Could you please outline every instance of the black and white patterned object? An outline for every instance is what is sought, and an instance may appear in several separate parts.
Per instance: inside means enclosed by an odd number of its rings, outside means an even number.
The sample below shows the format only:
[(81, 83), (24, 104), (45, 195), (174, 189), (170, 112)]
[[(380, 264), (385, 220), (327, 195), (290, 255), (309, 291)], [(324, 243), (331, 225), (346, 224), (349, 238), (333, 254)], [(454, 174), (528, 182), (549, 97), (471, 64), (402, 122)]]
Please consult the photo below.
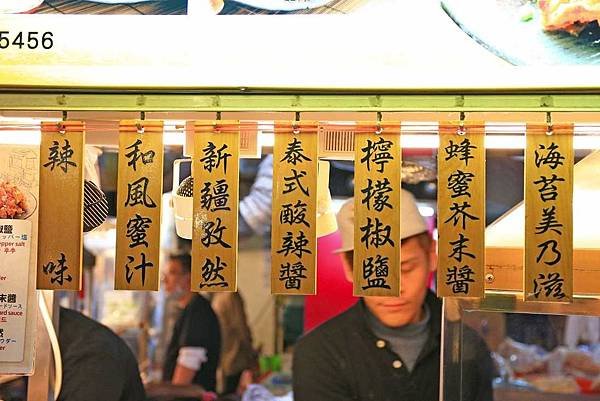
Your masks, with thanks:
[(193, 177), (189, 176), (182, 181), (178, 188), (176, 192), (177, 195), (184, 197), (193, 197), (193, 185), (194, 181)]
[(101, 225), (105, 220), (108, 214), (108, 202), (104, 193), (91, 181), (85, 180), (84, 183), (84, 201), (83, 224), (83, 231), (87, 232), (91, 231)]

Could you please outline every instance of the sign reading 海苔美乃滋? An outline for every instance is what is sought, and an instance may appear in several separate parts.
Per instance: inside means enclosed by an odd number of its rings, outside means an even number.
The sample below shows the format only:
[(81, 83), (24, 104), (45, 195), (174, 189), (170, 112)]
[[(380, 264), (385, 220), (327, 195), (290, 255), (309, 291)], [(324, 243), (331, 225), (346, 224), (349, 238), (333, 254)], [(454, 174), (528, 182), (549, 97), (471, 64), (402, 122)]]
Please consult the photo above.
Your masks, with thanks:
[(65, 121), (60, 123), (43, 121), (40, 150), (39, 226), (37, 289), (68, 290), (80, 290), (81, 286), (83, 211), (84, 145), (85, 141), (84, 126), (83, 122)]
[(527, 301), (571, 302), (573, 298), (573, 171), (574, 164), (573, 143), (573, 124), (562, 124), (551, 127), (529, 124), (527, 128), (527, 141), (525, 157), (525, 227), (524, 296)]
[(354, 296), (399, 296), (401, 283), (400, 270), (401, 234), (400, 235), (401, 164), (400, 126), (384, 125), (376, 126), (372, 124), (356, 127), (354, 138), (355, 142), (355, 176), (354, 200), (355, 210), (353, 274)]
[(484, 123), (470, 122), (462, 126), (456, 123), (441, 122), (439, 126), (440, 142), (438, 152), (438, 237), (437, 296), (484, 297), (485, 244), (484, 240), (485, 230), (485, 170)]
[(316, 293), (316, 271), (317, 233), (316, 229), (317, 203), (317, 176), (318, 160), (317, 123), (304, 122), (298, 125), (281, 123), (275, 125), (275, 140), (273, 152), (273, 188), (271, 273), (271, 293), (278, 294), (310, 295)]
[(119, 131), (119, 148), (117, 204), (117, 239), (115, 263), (115, 290), (158, 290), (159, 271), (160, 228), (163, 170), (163, 121), (121, 121)]
[(239, 158), (240, 122), (214, 121), (197, 121), (195, 125), (194, 138), (194, 149), (192, 167), (194, 181), (192, 263), (191, 289), (195, 291), (220, 292), (237, 291), (238, 222)]

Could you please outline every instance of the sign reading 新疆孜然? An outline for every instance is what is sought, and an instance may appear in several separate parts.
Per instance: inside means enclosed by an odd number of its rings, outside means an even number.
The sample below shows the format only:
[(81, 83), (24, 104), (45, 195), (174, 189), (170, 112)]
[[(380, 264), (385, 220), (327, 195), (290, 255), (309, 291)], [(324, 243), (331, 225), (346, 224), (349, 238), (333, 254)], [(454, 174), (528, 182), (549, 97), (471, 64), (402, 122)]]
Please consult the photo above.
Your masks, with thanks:
[(239, 159), (240, 127), (239, 122), (213, 121), (197, 121), (195, 125), (192, 167), (194, 182), (192, 257), (191, 291), (222, 292), (237, 291), (238, 224)]

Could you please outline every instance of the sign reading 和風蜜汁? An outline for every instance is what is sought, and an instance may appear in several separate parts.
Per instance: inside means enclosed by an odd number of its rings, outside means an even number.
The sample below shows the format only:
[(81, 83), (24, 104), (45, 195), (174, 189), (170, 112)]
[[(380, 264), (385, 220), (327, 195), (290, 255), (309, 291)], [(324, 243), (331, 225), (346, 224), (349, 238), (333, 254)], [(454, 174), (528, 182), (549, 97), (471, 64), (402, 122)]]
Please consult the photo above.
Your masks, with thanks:
[(117, 211), (117, 239), (115, 263), (115, 290), (158, 290), (159, 271), (160, 228), (163, 170), (163, 121), (123, 121), (120, 124), (119, 145)]
[(439, 126), (440, 142), (438, 152), (438, 245), (437, 296), (484, 297), (485, 244), (484, 240), (485, 228), (485, 166), (484, 123), (470, 122), (463, 126), (455, 123), (441, 122)]
[(525, 299), (529, 301), (571, 302), (573, 295), (573, 168), (574, 161), (573, 146), (573, 124), (556, 125), (552, 127), (529, 124), (527, 128), (527, 141), (525, 159), (525, 239), (524, 282)]

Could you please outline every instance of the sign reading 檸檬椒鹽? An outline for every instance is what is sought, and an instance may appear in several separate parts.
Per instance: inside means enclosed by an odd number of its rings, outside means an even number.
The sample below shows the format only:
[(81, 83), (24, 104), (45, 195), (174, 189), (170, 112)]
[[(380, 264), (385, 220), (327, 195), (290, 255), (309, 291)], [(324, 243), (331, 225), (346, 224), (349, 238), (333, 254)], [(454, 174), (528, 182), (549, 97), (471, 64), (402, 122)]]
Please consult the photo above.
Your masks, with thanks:
[(355, 174), (354, 203), (355, 207), (353, 272), (354, 296), (398, 296), (400, 292), (400, 261), (401, 243), (400, 224), (401, 180), (401, 160), (400, 127), (384, 126), (359, 127), (355, 133)]

